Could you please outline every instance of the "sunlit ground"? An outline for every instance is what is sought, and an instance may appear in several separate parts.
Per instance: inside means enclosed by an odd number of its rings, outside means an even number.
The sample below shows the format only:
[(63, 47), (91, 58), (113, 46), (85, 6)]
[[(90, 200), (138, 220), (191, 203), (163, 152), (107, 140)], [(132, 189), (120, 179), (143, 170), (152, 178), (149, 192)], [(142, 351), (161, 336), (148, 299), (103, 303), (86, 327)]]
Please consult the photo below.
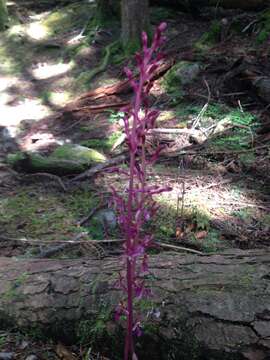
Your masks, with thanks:
[[(13, 135), (19, 131), (19, 125), (22, 120), (39, 120), (49, 115), (59, 107), (63, 106), (75, 96), (70, 84), (75, 82), (76, 71), (72, 73), (76, 64), (71, 58), (64, 59), (64, 52), (73, 44), (78, 45), (83, 38), (76, 38), (89, 16), (88, 11), (91, 11), (91, 3), (83, 5), (73, 4), (62, 8), (35, 14), (31, 10), (22, 23), (15, 23), (6, 32), (1, 34), (0, 45), (0, 125), (8, 128)], [(9, 9), (14, 9), (18, 3), (8, 2)], [(51, 48), (55, 43), (61, 45)]]

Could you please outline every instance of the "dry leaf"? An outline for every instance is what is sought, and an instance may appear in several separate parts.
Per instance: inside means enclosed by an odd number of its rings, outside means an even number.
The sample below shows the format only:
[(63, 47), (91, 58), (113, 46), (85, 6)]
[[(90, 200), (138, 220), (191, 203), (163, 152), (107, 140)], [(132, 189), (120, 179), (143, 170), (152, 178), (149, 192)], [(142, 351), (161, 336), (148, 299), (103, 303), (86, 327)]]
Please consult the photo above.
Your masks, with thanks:
[(65, 360), (78, 360), (78, 358), (71, 353), (63, 344), (59, 343), (58, 343), (56, 347), (56, 353), (60, 359)]
[(177, 239), (181, 239), (184, 235), (184, 231), (179, 227), (176, 227), (176, 233), (175, 234)]
[(197, 240), (200, 240), (205, 238), (208, 234), (208, 232), (206, 231), (200, 231), (194, 234), (194, 235)]

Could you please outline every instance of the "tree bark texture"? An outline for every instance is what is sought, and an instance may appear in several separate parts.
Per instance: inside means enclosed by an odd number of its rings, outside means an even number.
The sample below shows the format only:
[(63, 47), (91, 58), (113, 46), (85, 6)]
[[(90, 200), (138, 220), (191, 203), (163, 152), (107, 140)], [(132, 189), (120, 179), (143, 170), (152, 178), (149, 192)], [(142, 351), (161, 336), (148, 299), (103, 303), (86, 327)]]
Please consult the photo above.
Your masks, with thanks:
[[(270, 252), (265, 250), (242, 251), (233, 249), (220, 255), (204, 256), (163, 253), (151, 257), (148, 285), (152, 289), (151, 310), (146, 323), (151, 322), (152, 330), (137, 341), (143, 342), (146, 337), (146, 346), (140, 355), (141, 359), (270, 359)], [(77, 325), (82, 321), (95, 318), (101, 310), (101, 305), (107, 309), (114, 309), (122, 295), (113, 285), (119, 270), (119, 259), (111, 258), (100, 260), (85, 259), (71, 260), (41, 260), (0, 258), (0, 330), (11, 324), (23, 328), (37, 328), (49, 331), (51, 335), (61, 339), (71, 337)], [(146, 349), (151, 349), (151, 355), (147, 354)]]
[(140, 44), (140, 40), (142, 31), (148, 32), (150, 28), (149, 23), (149, 15), (148, 0), (122, 0), (122, 10), (121, 14), (122, 30), (122, 40), (124, 45), (127, 46), (132, 47), (132, 46), (136, 47)]

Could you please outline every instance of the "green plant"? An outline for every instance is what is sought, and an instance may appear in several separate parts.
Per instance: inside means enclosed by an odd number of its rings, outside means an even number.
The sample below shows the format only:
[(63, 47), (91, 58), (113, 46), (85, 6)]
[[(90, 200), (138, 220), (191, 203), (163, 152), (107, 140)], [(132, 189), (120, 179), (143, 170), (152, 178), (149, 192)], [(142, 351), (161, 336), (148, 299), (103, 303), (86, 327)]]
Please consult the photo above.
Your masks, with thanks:
[[(210, 230), (208, 233), (207, 237), (204, 239), (203, 244), (203, 250), (206, 252), (214, 252), (218, 250), (218, 249), (221, 245), (221, 239), (220, 234), (218, 231), (214, 230)], [(224, 246), (223, 244), (222, 246)]]
[(5, 344), (7, 339), (7, 334), (5, 333), (1, 334), (0, 335), (0, 352), (1, 350)]
[(270, 11), (268, 10), (262, 14), (260, 21), (261, 25), (261, 27), (260, 31), (257, 36), (256, 41), (259, 44), (261, 44), (270, 39)]
[(79, 324), (77, 331), (77, 335), (81, 344), (86, 345), (90, 345), (94, 346), (102, 341), (113, 334), (109, 334), (108, 327), (108, 323), (112, 317), (112, 312), (109, 306), (101, 305), (97, 312), (97, 315), (93, 315), (91, 320), (82, 320)]
[(122, 111), (117, 111), (109, 110), (107, 111), (111, 114), (110, 115), (108, 119), (109, 122), (113, 124), (116, 123), (120, 122), (119, 121), (124, 119), (125, 113)]
[(221, 24), (219, 21), (215, 20), (214, 20), (211, 25), (209, 31), (205, 32), (197, 42), (196, 41), (195, 47), (200, 50), (205, 50), (210, 46), (217, 42), (219, 39), (221, 31)]
[(209, 230), (210, 224), (210, 222), (209, 215), (200, 211), (199, 212), (197, 208), (193, 208), (191, 217), (193, 222), (196, 224), (196, 228), (199, 230)]

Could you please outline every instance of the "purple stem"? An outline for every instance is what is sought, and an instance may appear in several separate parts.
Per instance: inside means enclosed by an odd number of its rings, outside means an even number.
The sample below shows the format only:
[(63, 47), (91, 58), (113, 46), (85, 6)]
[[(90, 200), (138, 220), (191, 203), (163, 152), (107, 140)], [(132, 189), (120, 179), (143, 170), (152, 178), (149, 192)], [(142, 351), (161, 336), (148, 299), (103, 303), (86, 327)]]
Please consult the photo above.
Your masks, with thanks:
[[(136, 264), (136, 259), (131, 260), (127, 255), (126, 267), (127, 269), (127, 294), (128, 300), (127, 309), (128, 313), (127, 318), (127, 333), (125, 347), (125, 360), (129, 360), (129, 355), (133, 355), (134, 351), (133, 336), (132, 334), (133, 330), (133, 292), (134, 272)], [(129, 191), (127, 209), (128, 216), (127, 237), (127, 252), (133, 245), (135, 241), (130, 230), (133, 224), (133, 211), (132, 207), (133, 203), (134, 177), (135, 159), (136, 154), (136, 150), (132, 145), (132, 150), (130, 156), (130, 168)], [(138, 120), (138, 114), (140, 109), (141, 103), (141, 94), (143, 87), (143, 77), (141, 73), (140, 77), (138, 90), (136, 93), (134, 108), (134, 112), (132, 128), (132, 133), (131, 138), (135, 139), (136, 135), (136, 131)]]

